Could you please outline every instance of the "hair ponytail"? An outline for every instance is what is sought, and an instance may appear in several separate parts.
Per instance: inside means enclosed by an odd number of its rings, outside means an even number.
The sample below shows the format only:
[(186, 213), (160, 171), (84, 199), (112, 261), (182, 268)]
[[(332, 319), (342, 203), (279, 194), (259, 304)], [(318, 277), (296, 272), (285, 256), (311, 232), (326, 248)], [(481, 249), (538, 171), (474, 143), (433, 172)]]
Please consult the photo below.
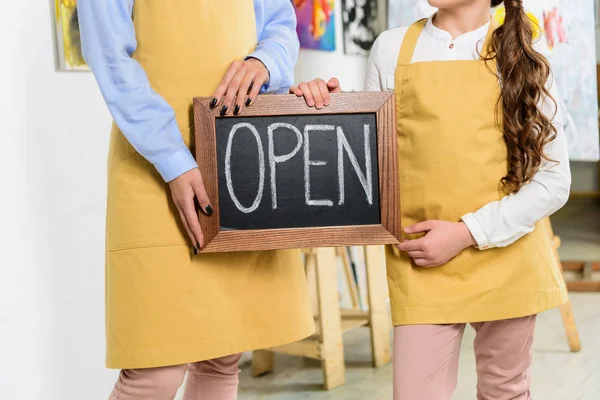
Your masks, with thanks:
[[(532, 178), (539, 169), (543, 161), (552, 161), (544, 154), (544, 146), (556, 137), (556, 129), (549, 118), (539, 108), (540, 100), (546, 97), (552, 98), (546, 86), (550, 73), (550, 66), (545, 57), (533, 49), (534, 29), (531, 21), (524, 11), (522, 0), (505, 0), (505, 22), (493, 33), (490, 44), (490, 59), (495, 59), (501, 85), (501, 94), (498, 104), (502, 111), (502, 125), (508, 156), (508, 174), (502, 178), (502, 184), (509, 193), (515, 193)], [(491, 0), (491, 6), (502, 4), (502, 0)]]

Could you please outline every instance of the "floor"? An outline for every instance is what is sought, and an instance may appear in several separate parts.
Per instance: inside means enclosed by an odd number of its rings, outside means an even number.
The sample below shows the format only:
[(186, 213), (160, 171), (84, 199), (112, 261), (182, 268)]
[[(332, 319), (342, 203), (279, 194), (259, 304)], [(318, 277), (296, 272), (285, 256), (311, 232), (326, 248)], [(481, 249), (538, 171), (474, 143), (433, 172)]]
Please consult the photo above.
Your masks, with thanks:
[[(559, 312), (555, 310), (540, 315), (537, 328), (532, 391), (534, 398), (545, 400), (600, 400), (600, 294), (574, 293), (571, 298), (583, 348), (580, 353), (570, 353), (563, 329)], [(375, 369), (371, 368), (368, 330), (362, 329), (348, 333), (345, 337), (346, 361), (346, 385), (328, 392), (321, 390), (322, 376), (318, 363), (284, 355), (276, 355), (275, 374), (259, 378), (251, 378), (248, 360), (242, 364), (240, 391), (240, 400), (298, 400), (302, 399), (321, 400), (390, 400), (392, 396), (392, 370), (390, 365)], [(474, 373), (474, 360), (471, 349), (473, 331), (468, 328), (463, 343), (459, 375), (459, 384), (453, 400), (473, 400), (475, 396), (476, 377)]]
[[(571, 298), (583, 348), (580, 353), (574, 354), (569, 351), (558, 310), (553, 310), (539, 316), (536, 336), (532, 391), (534, 398), (545, 400), (600, 400), (600, 293), (572, 293)], [(322, 400), (338, 399), (349, 400), (388, 400), (392, 398), (392, 370), (390, 365), (377, 369), (371, 369), (368, 330), (363, 329), (347, 333), (344, 339), (346, 352), (346, 385), (328, 392), (321, 390), (322, 374), (318, 363), (291, 356), (276, 355), (275, 373), (261, 378), (251, 378), (248, 355), (242, 365), (240, 400), (297, 400), (301, 399)], [(574, 200), (552, 218), (555, 231), (562, 239), (561, 258), (565, 260), (600, 260), (600, 202), (592, 200)], [(471, 348), (474, 333), (469, 328), (465, 335), (462, 351), (459, 375), (459, 384), (453, 400), (473, 400), (475, 396), (476, 377), (474, 371), (474, 360)]]

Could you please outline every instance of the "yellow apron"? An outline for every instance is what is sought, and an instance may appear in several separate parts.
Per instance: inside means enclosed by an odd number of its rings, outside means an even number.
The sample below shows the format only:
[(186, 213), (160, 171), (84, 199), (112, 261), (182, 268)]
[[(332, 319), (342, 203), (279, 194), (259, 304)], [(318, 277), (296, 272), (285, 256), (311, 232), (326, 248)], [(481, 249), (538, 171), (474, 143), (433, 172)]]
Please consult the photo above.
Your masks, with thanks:
[[(296, 341), (311, 334), (314, 328), (301, 256), (299, 250), (267, 252), (193, 255), (166, 186), (153, 166), (136, 152), (117, 128), (113, 126), (109, 159), (107, 222), (106, 309), (107, 361), (108, 368), (142, 368), (188, 363)], [(177, 121), (185, 142), (190, 147), (193, 140), (192, 101), (193, 96), (210, 96), (232, 61), (243, 58), (254, 50), (256, 43), (255, 15), (252, 0), (135, 0), (133, 15), (138, 44), (134, 57), (144, 67), (153, 88), (175, 109)]]
[[(402, 227), (426, 220), (460, 221), (462, 216), (506, 195), (499, 182), (507, 171), (507, 152), (502, 133), (496, 122), (495, 112), (499, 91), (498, 79), (492, 72), (496, 64), (482, 60), (427, 62), (411, 63), (415, 45), (427, 21), (419, 21), (409, 28), (400, 50), (395, 81)], [(543, 225), (538, 224), (535, 230), (508, 247), (481, 251), (474, 248), (467, 249), (445, 265), (435, 268), (415, 267), (408, 256), (391, 246), (386, 247), (387, 269), (394, 325), (462, 323), (506, 319), (530, 315), (564, 304), (567, 300), (567, 292)], [(493, 31), (491, 26), (488, 39)]]

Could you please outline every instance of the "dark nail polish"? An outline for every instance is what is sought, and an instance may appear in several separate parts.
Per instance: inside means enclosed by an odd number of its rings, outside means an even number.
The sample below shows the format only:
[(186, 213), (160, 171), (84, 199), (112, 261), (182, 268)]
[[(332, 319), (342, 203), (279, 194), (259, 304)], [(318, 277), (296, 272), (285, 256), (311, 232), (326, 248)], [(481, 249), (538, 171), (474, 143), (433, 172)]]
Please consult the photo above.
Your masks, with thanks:
[(216, 98), (212, 98), (212, 99), (210, 103), (210, 107), (212, 108), (216, 107), (216, 106), (218, 102)]
[(196, 244), (196, 248), (199, 249), (201, 249), (201, 247), (198, 241)]
[(234, 108), (233, 114), (236, 115), (238, 115), (240, 111), (240, 106), (236, 104)]
[(223, 116), (227, 114), (228, 108), (226, 105), (223, 105), (220, 111), (220, 115)]
[(250, 98), (248, 98), (245, 103), (246, 106), (250, 106), (251, 102), (252, 104), (252, 99)]
[(198, 250), (194, 245), (193, 248), (194, 255), (197, 255), (198, 254)]
[(208, 205), (205, 210), (206, 210), (206, 214), (210, 216), (211, 215), (213, 214), (213, 210), (211, 206), (209, 205)]

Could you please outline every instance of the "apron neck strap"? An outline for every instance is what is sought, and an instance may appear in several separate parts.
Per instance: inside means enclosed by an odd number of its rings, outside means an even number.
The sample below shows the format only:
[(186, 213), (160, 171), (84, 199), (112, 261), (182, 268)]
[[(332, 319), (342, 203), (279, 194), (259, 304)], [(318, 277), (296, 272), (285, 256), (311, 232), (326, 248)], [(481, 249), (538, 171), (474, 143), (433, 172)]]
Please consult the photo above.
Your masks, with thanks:
[[(411, 63), (417, 42), (421, 34), (427, 23), (427, 19), (421, 19), (410, 26), (406, 33), (402, 43), (398, 59), (398, 66), (405, 66)], [(485, 40), (481, 49), (481, 59), (485, 59), (489, 54), (489, 45), (490, 45), (493, 32), (498, 28), (498, 25), (493, 18), (491, 18)]]
[(413, 57), (414, 51), (418, 40), (421, 34), (427, 23), (427, 19), (421, 19), (410, 26), (407, 31), (402, 42), (398, 59), (398, 66), (404, 66), (410, 64)]
[(489, 25), (488, 31), (486, 35), (486, 37), (483, 43), (483, 47), (481, 49), (481, 56), (480, 56), (482, 60), (489, 56), (490, 54), (490, 49), (489, 47), (491, 43), (492, 36), (494, 32), (498, 27), (498, 25), (494, 19), (495, 18), (491, 18)]

